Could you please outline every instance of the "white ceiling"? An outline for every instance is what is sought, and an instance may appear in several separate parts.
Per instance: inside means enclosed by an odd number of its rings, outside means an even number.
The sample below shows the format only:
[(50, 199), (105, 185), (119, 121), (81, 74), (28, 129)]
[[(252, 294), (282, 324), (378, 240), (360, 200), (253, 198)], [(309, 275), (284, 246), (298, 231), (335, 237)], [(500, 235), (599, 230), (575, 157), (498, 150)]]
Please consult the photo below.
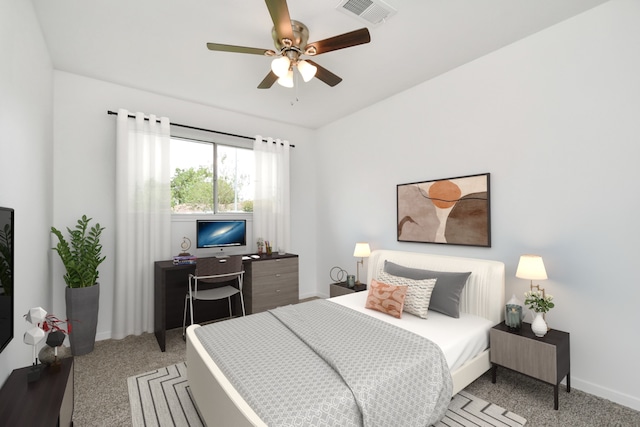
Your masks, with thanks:
[[(343, 78), (343, 82), (332, 88), (316, 79), (289, 90), (276, 84), (269, 90), (259, 90), (257, 86), (269, 71), (270, 59), (256, 55), (208, 51), (205, 42), (211, 42), (261, 48), (273, 48), (271, 30), (273, 25), (264, 0), (32, 0), (56, 69), (202, 104), (311, 128), (317, 128), (500, 48), (607, 1), (601, 0), (385, 0), (399, 12), (382, 25), (370, 27), (371, 43), (316, 56), (313, 60)], [(290, 17), (309, 26), (309, 41), (317, 41), (366, 26), (364, 22), (336, 10), (337, 0), (288, 0)]]

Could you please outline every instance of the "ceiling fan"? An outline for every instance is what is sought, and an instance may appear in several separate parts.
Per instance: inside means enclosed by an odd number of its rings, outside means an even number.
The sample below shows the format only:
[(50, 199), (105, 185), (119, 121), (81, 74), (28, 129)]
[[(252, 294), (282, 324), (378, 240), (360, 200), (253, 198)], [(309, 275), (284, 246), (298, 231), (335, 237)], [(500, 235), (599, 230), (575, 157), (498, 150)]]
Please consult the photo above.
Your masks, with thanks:
[(302, 59), (302, 55), (313, 56), (370, 42), (370, 35), (368, 29), (364, 28), (311, 43), (307, 43), (309, 35), (308, 28), (300, 21), (291, 20), (286, 0), (265, 0), (268, 9), (274, 24), (272, 31), (272, 37), (277, 50), (246, 47), (214, 43), (206, 43), (209, 50), (262, 55), (274, 58), (271, 64), (271, 70), (258, 86), (259, 89), (269, 89), (276, 81), (284, 87), (293, 87), (293, 76), (294, 68), (297, 69), (305, 82), (315, 77), (332, 87), (341, 82), (341, 78), (310, 59)]

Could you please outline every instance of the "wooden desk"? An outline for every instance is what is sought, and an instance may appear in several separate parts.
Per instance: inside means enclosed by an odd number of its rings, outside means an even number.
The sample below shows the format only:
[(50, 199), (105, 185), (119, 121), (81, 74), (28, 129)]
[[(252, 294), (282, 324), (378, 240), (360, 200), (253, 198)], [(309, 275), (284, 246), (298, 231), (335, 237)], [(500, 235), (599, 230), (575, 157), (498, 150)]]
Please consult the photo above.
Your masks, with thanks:
[[(247, 315), (277, 306), (298, 302), (298, 254), (274, 254), (269, 256), (263, 255), (257, 259), (244, 260), (243, 264), (245, 269), (243, 295)], [(172, 260), (154, 262), (154, 332), (162, 352), (166, 350), (166, 330), (182, 327), (185, 296), (188, 291), (188, 277), (195, 272), (196, 265), (174, 265)], [(202, 323), (228, 317), (228, 303), (224, 300), (216, 301), (194, 301), (194, 323)], [(233, 313), (240, 313), (238, 298), (231, 298), (234, 302)], [(270, 297), (271, 292), (274, 296)]]
[(27, 382), (27, 375), (31, 366), (14, 370), (0, 390), (0, 424), (9, 426), (50, 427), (63, 426), (67, 427), (72, 425), (73, 404), (74, 392), (73, 358), (61, 359), (62, 364), (59, 371), (53, 371), (51, 367), (44, 368), (39, 379), (33, 382)]

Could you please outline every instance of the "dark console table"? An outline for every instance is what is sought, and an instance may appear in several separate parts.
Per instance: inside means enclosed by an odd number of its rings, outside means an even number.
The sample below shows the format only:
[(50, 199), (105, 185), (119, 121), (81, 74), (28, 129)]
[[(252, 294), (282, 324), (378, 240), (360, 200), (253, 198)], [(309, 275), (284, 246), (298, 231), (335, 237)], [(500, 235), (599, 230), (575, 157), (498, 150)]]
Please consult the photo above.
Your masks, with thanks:
[(61, 359), (61, 367), (57, 371), (48, 366), (44, 368), (39, 379), (32, 382), (27, 382), (27, 375), (31, 367), (27, 367), (14, 370), (0, 390), (0, 424), (8, 426), (50, 427), (62, 426), (67, 427), (73, 425), (72, 421), (74, 392), (73, 358)]
[[(251, 258), (243, 261), (245, 271), (243, 291), (246, 313), (249, 314), (279, 306), (298, 302), (298, 255), (292, 254), (263, 255), (256, 259)], [(195, 272), (196, 265), (174, 265), (171, 260), (154, 262), (154, 332), (162, 352), (166, 350), (166, 330), (182, 327), (185, 296), (188, 291), (188, 277)], [(228, 303), (224, 300), (217, 301), (194, 301), (194, 323), (202, 323), (230, 316), (229, 315)], [(240, 312), (238, 298), (232, 298), (236, 304), (233, 308), (234, 315)]]

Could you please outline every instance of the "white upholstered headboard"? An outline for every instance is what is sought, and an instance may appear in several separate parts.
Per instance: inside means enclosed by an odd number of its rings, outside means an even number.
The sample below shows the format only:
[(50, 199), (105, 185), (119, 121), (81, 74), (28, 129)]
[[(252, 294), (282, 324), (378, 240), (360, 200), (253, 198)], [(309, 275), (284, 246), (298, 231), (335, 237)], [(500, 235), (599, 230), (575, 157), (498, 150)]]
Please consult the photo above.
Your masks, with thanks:
[(504, 320), (505, 294), (505, 267), (503, 263), (498, 261), (477, 259), (390, 250), (374, 250), (368, 259), (368, 271), (367, 280), (375, 279), (379, 272), (383, 270), (385, 259), (405, 267), (451, 272), (472, 272), (461, 294), (460, 311), (481, 316), (486, 318), (497, 324)]

